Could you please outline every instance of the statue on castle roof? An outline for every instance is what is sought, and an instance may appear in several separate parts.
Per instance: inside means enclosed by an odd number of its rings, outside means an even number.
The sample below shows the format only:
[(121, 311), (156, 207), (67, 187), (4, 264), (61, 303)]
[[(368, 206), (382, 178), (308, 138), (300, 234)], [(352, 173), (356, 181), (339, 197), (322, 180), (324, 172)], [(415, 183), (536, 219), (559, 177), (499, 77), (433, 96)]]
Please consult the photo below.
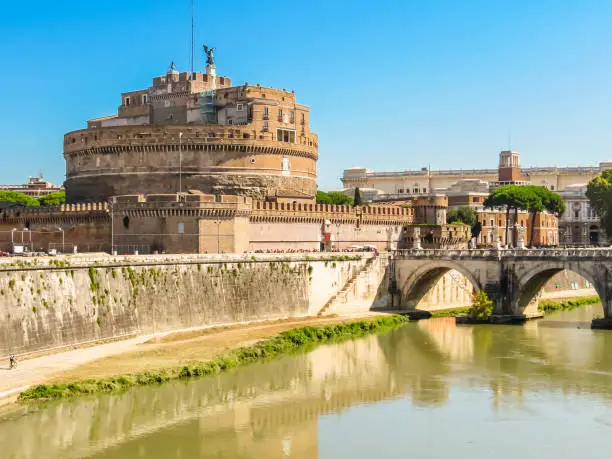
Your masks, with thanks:
[(172, 61), (169, 67), (169, 71), (175, 71), (176, 69), (176, 67), (173, 61)]
[(214, 57), (214, 53), (216, 49), (215, 47), (210, 48), (205, 44), (204, 43), (203, 47), (207, 57), (207, 64), (211, 66), (215, 66)]

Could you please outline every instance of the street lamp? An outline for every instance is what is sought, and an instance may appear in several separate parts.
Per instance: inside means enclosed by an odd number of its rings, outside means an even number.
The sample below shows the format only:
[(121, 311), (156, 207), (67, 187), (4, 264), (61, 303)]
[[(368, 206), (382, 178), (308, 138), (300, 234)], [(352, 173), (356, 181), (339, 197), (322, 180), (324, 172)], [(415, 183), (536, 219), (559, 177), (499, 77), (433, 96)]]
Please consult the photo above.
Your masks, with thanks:
[(23, 233), (26, 232), (27, 232), (28, 236), (29, 248), (28, 246), (29, 251), (32, 251), (32, 238), (31, 234), (32, 234), (29, 229), (30, 228), (24, 228), (24, 229), (22, 232), (22, 245), (23, 243)]
[(182, 140), (183, 132), (179, 132), (179, 188), (178, 193), (179, 191), (179, 197), (182, 190)]
[(64, 230), (60, 227), (56, 228), (61, 232), (62, 236), (62, 253), (65, 253), (65, 245)]
[(217, 226), (217, 253), (221, 253), (220, 250), (220, 228), (221, 220), (215, 220), (213, 221)]

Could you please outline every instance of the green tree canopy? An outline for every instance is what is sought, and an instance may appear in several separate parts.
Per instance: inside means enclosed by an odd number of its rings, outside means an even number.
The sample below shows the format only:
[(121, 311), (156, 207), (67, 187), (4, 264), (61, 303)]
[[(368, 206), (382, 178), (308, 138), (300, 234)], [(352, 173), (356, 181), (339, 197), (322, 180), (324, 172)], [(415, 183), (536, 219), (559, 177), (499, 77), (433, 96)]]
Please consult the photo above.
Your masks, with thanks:
[(66, 200), (65, 191), (54, 192), (37, 198), (31, 197), (23, 193), (11, 191), (0, 191), (0, 201), (10, 202), (27, 207), (50, 206), (54, 206), (64, 204)]
[(471, 230), (472, 237), (478, 237), (482, 229), (480, 222), (478, 221), (478, 217), (476, 209), (468, 206), (461, 206), (457, 209), (454, 209), (447, 212), (447, 223), (451, 224), (456, 223), (462, 223), (466, 225), (470, 226)]
[(467, 225), (472, 226), (477, 222), (477, 212), (474, 208), (467, 206), (461, 206), (457, 209), (451, 210), (447, 212), (447, 223), (461, 222)]
[(348, 205), (353, 205), (353, 199), (340, 192), (325, 192), (319, 190), (316, 194), (316, 202), (319, 204), (325, 204)]
[(58, 191), (60, 192), (55, 192), (39, 197), (38, 200), (41, 206), (57, 206), (65, 203), (66, 199), (66, 195), (64, 191)]
[[(512, 208), (517, 214), (519, 210), (524, 210), (531, 213), (532, 223), (532, 229), (535, 225), (535, 217), (537, 212), (547, 211), (560, 218), (565, 211), (565, 203), (559, 195), (542, 186), (528, 185), (505, 185), (497, 188), (485, 199), (484, 206), (488, 208), (493, 208), (504, 207), (506, 210), (506, 240), (508, 240), (509, 213)], [(532, 230), (530, 245), (532, 244), (535, 232)]]
[(589, 200), (591, 206), (600, 218), (601, 224), (607, 233), (609, 238), (612, 237), (612, 169), (606, 169), (598, 176), (594, 178), (588, 183), (587, 188), (586, 195)]
[(40, 205), (37, 199), (26, 195), (22, 193), (11, 191), (0, 191), (0, 201), (6, 202), (10, 202), (21, 205), (27, 207), (37, 207)]

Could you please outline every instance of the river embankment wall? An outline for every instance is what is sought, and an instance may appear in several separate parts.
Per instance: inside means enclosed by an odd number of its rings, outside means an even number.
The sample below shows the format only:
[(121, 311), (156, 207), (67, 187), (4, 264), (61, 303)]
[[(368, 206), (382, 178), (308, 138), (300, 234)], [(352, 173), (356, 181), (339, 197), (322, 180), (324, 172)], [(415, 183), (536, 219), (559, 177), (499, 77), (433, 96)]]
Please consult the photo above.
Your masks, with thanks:
[(40, 351), (188, 328), (314, 315), (362, 269), (373, 254), (309, 254), (190, 255), (126, 256), (122, 257), (98, 256), (78, 256), (5, 259), (0, 262), (0, 356), (12, 352), (19, 355)]
[[(12, 352), (18, 355), (189, 328), (316, 315), (321, 312), (328, 313), (364, 312), (371, 309), (384, 309), (389, 306), (389, 255), (315, 253), (311, 254), (176, 255), (119, 256), (97, 255), (0, 259), (0, 356)], [(418, 309), (433, 310), (470, 305), (473, 288), (467, 279), (455, 270), (443, 276), (424, 298)], [(555, 276), (543, 289), (542, 298), (596, 295), (588, 282), (576, 275), (564, 272)]]

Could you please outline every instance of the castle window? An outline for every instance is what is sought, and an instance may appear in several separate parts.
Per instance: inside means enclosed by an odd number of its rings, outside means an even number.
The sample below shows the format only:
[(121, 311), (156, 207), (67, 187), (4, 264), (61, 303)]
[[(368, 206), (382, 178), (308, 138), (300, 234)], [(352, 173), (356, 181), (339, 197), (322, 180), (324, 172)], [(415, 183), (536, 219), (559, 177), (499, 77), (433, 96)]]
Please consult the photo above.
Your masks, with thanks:
[(282, 109), (279, 109), (278, 116), (278, 121), (281, 122), (283, 121), (283, 113)]
[(237, 106), (237, 111), (244, 111), (244, 104), (238, 103)]
[(131, 101), (130, 97), (126, 97), (125, 100), (125, 105), (128, 106), (130, 105)]
[(490, 219), (490, 226), (493, 227), (494, 227), (495, 224), (494, 219)]
[(269, 115), (269, 111), (268, 107), (264, 107), (263, 114), (263, 119), (266, 120), (268, 119)]
[(281, 142), (294, 143), (295, 143), (295, 132), (294, 130), (282, 129), (277, 129), (277, 140)]
[(427, 192), (426, 188), (423, 188), (423, 193), (426, 193)]
[(402, 188), (403, 189), (399, 189), (398, 192), (399, 194), (403, 194), (404, 193), (404, 189)]
[(130, 220), (128, 216), (125, 216), (123, 219), (123, 225), (125, 229), (129, 229), (130, 224)]
[(268, 123), (268, 121), (264, 121), (263, 128), (263, 132), (268, 132), (269, 128)]
[(148, 102), (148, 94), (143, 94), (142, 97), (142, 102), (143, 104), (147, 104)]
[(184, 223), (180, 222), (179, 224), (178, 222), (178, 232), (179, 234), (183, 234), (184, 232)]
[(301, 124), (304, 125), (305, 121), (305, 116), (303, 112), (301, 115)]
[(292, 112), (290, 112), (290, 123), (295, 123), (295, 114), (292, 110)]

